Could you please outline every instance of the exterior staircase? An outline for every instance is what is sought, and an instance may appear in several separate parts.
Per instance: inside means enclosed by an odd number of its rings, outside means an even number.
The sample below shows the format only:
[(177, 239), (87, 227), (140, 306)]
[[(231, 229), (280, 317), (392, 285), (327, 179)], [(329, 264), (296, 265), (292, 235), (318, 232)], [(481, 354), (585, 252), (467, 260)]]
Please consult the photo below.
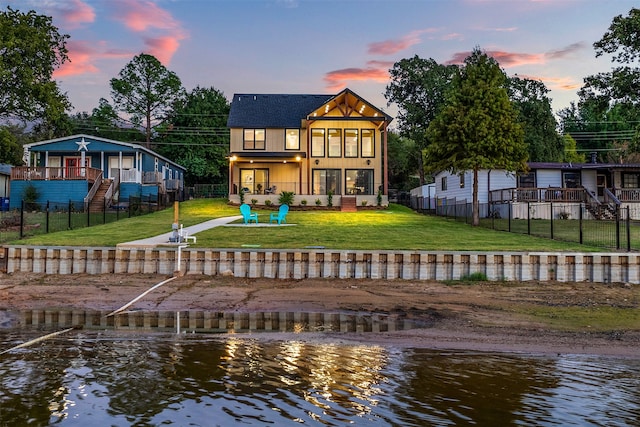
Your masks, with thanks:
[(103, 212), (104, 208), (104, 197), (110, 186), (112, 181), (111, 179), (104, 179), (95, 194), (90, 203), (89, 210), (92, 213), (98, 213)]
[(344, 212), (356, 212), (357, 210), (356, 201), (356, 197), (345, 196), (341, 196), (341, 211)]

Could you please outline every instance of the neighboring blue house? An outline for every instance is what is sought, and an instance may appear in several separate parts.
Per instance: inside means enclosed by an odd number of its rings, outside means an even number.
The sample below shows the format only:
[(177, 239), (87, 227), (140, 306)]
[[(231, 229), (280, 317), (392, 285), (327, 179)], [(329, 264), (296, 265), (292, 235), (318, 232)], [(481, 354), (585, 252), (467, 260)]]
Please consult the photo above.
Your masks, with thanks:
[(70, 201), (84, 201), (85, 205), (93, 204), (99, 207), (126, 200), (131, 196), (156, 198), (166, 202), (180, 200), (183, 188), (185, 168), (140, 145), (82, 134), (23, 145), (25, 152), (24, 161), (28, 166), (14, 166), (11, 176), (11, 187), (10, 208), (19, 208), (26, 188), (32, 184), (39, 194), (38, 202), (43, 203), (47, 201), (61, 202)]

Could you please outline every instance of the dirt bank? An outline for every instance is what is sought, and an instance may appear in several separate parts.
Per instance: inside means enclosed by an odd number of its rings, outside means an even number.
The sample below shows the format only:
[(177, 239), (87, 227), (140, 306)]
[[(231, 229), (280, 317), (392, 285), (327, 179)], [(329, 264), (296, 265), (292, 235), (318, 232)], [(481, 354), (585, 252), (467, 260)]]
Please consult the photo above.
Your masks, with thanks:
[[(508, 351), (542, 353), (589, 353), (635, 357), (640, 343), (640, 324), (630, 328), (610, 327), (602, 331), (599, 325), (587, 325), (569, 332), (533, 317), (529, 313), (556, 308), (578, 308), (598, 310), (621, 309), (636, 316), (640, 305), (640, 287), (626, 284), (594, 285), (587, 283), (501, 283), (446, 284), (434, 282), (366, 280), (326, 280), (320, 279), (298, 280), (243, 279), (228, 277), (185, 276), (176, 279), (153, 291), (134, 304), (132, 308), (162, 310), (259, 311), (347, 311), (389, 313), (423, 321), (424, 329), (376, 334), (314, 334), (312, 338), (318, 340), (334, 340), (388, 344), (397, 346), (488, 351)], [(84, 308), (106, 310), (119, 308), (167, 277), (155, 275), (49, 275), (16, 273), (0, 275), (0, 310), (47, 308)]]

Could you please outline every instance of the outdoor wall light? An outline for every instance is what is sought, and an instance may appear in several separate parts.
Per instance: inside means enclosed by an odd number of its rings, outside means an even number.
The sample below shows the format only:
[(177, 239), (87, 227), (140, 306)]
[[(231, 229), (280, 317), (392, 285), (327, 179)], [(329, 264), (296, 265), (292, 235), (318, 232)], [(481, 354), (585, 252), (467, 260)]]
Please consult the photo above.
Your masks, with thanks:
[(368, 159), (366, 162), (367, 165), (370, 165), (371, 164), (371, 160)]
[(319, 159), (316, 159), (315, 162), (316, 165), (319, 165)]
[(296, 158), (296, 161), (300, 161), (301, 160), (301, 156), (296, 156), (295, 160)]

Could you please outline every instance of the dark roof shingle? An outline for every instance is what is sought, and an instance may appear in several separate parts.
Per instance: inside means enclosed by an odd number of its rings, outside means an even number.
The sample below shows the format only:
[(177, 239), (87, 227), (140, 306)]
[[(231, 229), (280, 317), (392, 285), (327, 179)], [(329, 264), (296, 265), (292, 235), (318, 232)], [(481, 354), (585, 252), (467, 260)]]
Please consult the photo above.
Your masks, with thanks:
[(303, 119), (314, 110), (318, 108), (335, 95), (323, 95), (273, 94), (235, 94), (231, 106), (227, 124), (228, 128), (299, 128)]

